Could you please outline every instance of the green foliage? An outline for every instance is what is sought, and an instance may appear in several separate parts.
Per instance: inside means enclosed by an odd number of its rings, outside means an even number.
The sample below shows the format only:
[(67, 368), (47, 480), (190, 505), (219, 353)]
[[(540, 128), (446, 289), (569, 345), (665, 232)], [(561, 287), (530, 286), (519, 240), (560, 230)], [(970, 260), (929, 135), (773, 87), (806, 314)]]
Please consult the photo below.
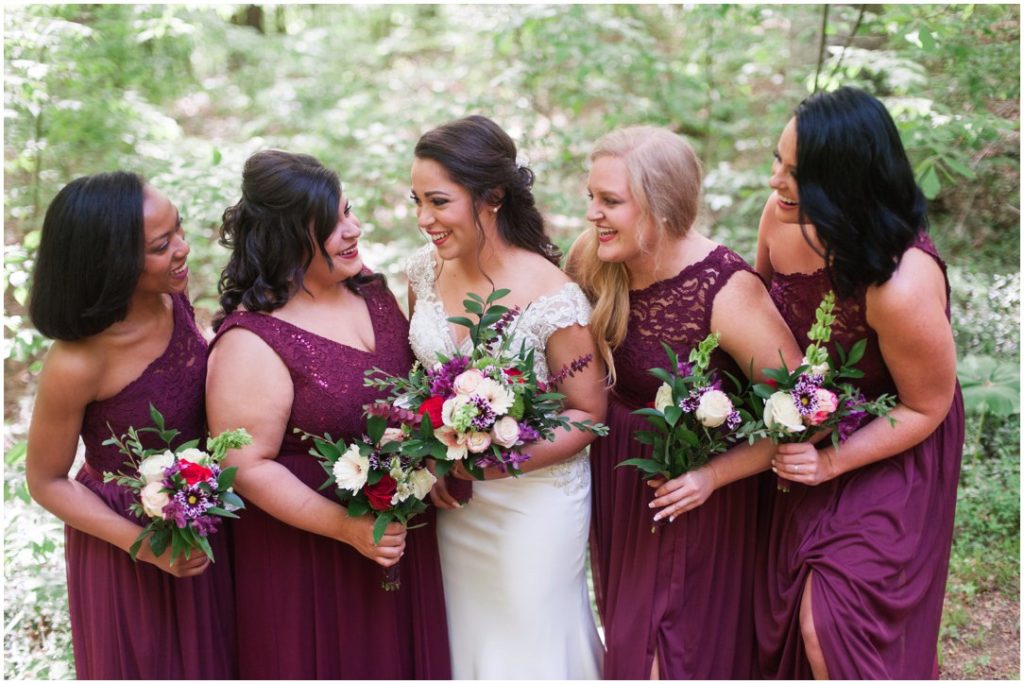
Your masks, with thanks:
[(965, 409), (970, 412), (992, 415), (998, 417), (1006, 417), (1020, 413), (1020, 378), (1018, 362), (1007, 362), (991, 357), (968, 356), (958, 363), (958, 376), (962, 387)]

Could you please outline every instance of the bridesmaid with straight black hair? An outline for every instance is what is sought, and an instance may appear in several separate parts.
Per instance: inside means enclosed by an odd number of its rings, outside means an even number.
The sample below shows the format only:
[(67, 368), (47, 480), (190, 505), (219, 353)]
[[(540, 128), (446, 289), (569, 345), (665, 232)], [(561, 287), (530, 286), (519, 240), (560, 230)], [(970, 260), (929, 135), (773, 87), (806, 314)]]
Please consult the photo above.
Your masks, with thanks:
[[(206, 342), (196, 326), (187, 295), (189, 249), (178, 211), (164, 195), (133, 173), (117, 172), (77, 178), (62, 189), (46, 211), (28, 311), (35, 327), (55, 341), (44, 361), (30, 427), (26, 473), (29, 490), (34, 499), (66, 523), (67, 580), (75, 666), (78, 679), (227, 679), (235, 676), (235, 638), (231, 562), (223, 529), (209, 538), (217, 563), (198, 551), (189, 560), (168, 551), (156, 557), (145, 542), (133, 563), (128, 551), (141, 531), (141, 520), (129, 512), (135, 494), (115, 483), (103, 483), (103, 472), (126, 470), (125, 458), (116, 447), (102, 444), (112, 434), (150, 425), (150, 403), (163, 413), (167, 426), (181, 431), (171, 446), (206, 436), (203, 392), (206, 370)], [(85, 463), (74, 478), (69, 478), (80, 436), (85, 445)], [(160, 440), (146, 433), (140, 436), (146, 448), (164, 447)]]
[[(365, 433), (363, 406), (383, 397), (379, 391), (364, 386), (364, 371), (377, 367), (395, 375), (406, 375), (413, 362), (406, 319), (382, 277), (364, 267), (359, 247), (361, 228), (336, 174), (308, 155), (269, 150), (251, 155), (244, 167), (240, 200), (223, 213), (222, 241), (232, 252), (220, 282), (222, 312), (215, 321), (217, 335), (211, 344), (206, 401), (213, 429), (243, 426), (252, 434), (253, 444), (228, 453), (227, 464), (239, 466), (236, 488), (248, 504), (235, 529), (236, 583), (238, 602), (240, 677), (255, 679), (448, 679), (451, 674), (435, 525), (429, 512), (415, 521), (427, 524), (410, 531), (397, 522), (388, 525), (379, 544), (374, 544), (372, 515), (352, 517), (330, 488), (320, 490), (328, 475), (296, 430), (353, 441)], [(401, 588), (390, 592), (383, 590), (384, 569), (400, 562)]]
[(863, 91), (848, 87), (812, 96), (801, 103), (779, 137), (770, 185), (774, 191), (761, 217), (756, 268), (771, 284), (771, 296), (799, 342), (805, 346), (816, 307), (830, 289), (838, 296), (832, 340), (847, 349), (862, 338), (868, 345), (859, 367), (866, 375), (855, 382), (867, 398), (893, 392), (899, 401), (891, 414), (896, 426), (879, 418), (862, 425), (837, 450), (830, 442), (779, 445), (772, 465), (778, 476), (792, 482), (789, 493), (777, 495), (755, 597), (761, 669), (767, 678), (918, 679), (937, 677), (937, 642), (948, 566), (964, 434), (963, 406), (957, 377), (945, 265), (927, 232), (926, 202), (917, 185), (894, 122), (882, 103)]

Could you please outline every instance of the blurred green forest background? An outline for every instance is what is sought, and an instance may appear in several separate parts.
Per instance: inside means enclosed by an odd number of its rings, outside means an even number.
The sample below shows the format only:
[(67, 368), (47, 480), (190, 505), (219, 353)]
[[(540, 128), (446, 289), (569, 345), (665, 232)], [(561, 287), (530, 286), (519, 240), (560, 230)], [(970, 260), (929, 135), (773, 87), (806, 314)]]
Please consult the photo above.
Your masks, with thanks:
[(699, 229), (753, 260), (757, 220), (765, 199), (772, 149), (795, 104), (814, 90), (854, 84), (879, 96), (892, 111), (930, 204), (931, 232), (950, 265), (955, 330), (969, 417), (955, 541), (942, 633), (942, 675), (946, 678), (1019, 678), (1019, 331), (1020, 179), (1019, 175), (1020, 19), (1018, 5), (232, 5), (10, 5), (4, 10), (4, 202), (5, 537), (4, 676), (11, 678), (72, 678), (61, 523), (30, 501), (24, 483), (25, 436), (36, 374), (47, 346), (24, 315), (33, 258), (46, 205), (63, 184), (80, 175), (121, 168), (141, 172), (179, 206), (192, 249), (190, 290), (202, 320), (208, 321), (216, 307), (216, 281), (227, 254), (216, 243), (221, 212), (238, 197), (242, 163), (255, 150), (273, 147), (313, 154), (339, 173), (364, 227), (363, 254), (369, 265), (386, 273), (395, 293), (404, 293), (401, 259), (421, 243), (407, 192), (412, 150), (419, 135), (437, 124), (474, 112), (490, 116), (509, 131), (537, 175), (536, 194), (557, 242), (565, 248), (585, 226), (585, 158), (592, 140), (616, 126), (643, 122), (667, 126), (688, 136), (704, 162), (706, 181)]

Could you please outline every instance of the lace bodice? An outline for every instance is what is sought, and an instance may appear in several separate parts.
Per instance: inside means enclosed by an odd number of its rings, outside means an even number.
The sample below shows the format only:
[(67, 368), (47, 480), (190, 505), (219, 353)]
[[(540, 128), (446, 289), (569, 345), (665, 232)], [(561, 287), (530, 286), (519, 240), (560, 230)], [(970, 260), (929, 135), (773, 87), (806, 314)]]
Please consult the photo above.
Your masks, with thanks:
[(280, 449), (281, 454), (306, 455), (311, 446), (292, 431), (295, 427), (313, 434), (331, 433), (332, 438), (354, 438), (363, 434), (366, 426), (361, 407), (383, 397), (379, 390), (364, 387), (365, 370), (377, 367), (396, 375), (406, 375), (413, 361), (407, 339), (409, 325), (386, 284), (374, 282), (362, 287), (372, 322), (376, 348), (373, 352), (357, 349), (328, 339), (267, 314), (242, 311), (235, 311), (225, 318), (211, 346), (215, 345), (221, 336), (234, 327), (242, 327), (258, 335), (277, 353), (289, 371), (294, 393), (290, 416)]
[[(432, 246), (426, 245), (415, 253), (407, 263), (407, 273), (416, 298), (416, 308), (410, 323), (410, 341), (416, 357), (427, 367), (433, 366), (439, 353), (449, 356), (457, 352), (469, 353), (472, 343), (467, 336), (458, 347), (454, 342), (447, 318), (451, 315), (464, 315), (463, 312), (446, 312), (435, 288), (435, 269)], [(534, 360), (537, 377), (545, 382), (550, 376), (545, 352), (548, 339), (556, 330), (573, 325), (588, 325), (592, 308), (579, 286), (574, 283), (567, 283), (553, 294), (542, 296), (532, 302), (522, 313), (514, 325), (512, 348), (517, 349), (521, 343), (536, 350)]]
[[(669, 361), (661, 345), (664, 340), (685, 361), (689, 351), (709, 333), (715, 296), (734, 274), (741, 271), (752, 272), (748, 264), (736, 253), (723, 246), (718, 246), (702, 259), (684, 268), (676, 275), (630, 293), (630, 315), (627, 334), (623, 342), (614, 352), (617, 381), (614, 389), (616, 396), (630, 406), (639, 407), (652, 401), (661, 382), (648, 372), (652, 367), (668, 368)], [(733, 360), (718, 348), (712, 355), (711, 367), (729, 372), (739, 379), (742, 373)]]
[[(866, 311), (866, 288), (862, 287), (850, 298), (837, 301), (829, 353), (837, 343), (847, 350), (860, 339), (867, 339), (866, 351), (857, 368), (865, 373), (863, 378), (854, 382), (870, 399), (888, 391), (895, 392), (895, 385), (882, 357), (877, 335), (867, 322)], [(823, 298), (832, 288), (826, 270), (820, 269), (812, 273), (775, 273), (770, 288), (771, 298), (793, 333), (799, 346), (804, 350), (809, 343), (807, 334), (814, 321), (815, 311)], [(945, 274), (945, 265), (928, 235), (922, 231), (911, 246), (921, 249), (936, 260)], [(948, 279), (946, 286), (947, 298), (946, 316), (950, 317)]]
[[(103, 446), (103, 442), (111, 437), (111, 428), (121, 437), (130, 427), (141, 428), (152, 425), (149, 409), (151, 403), (161, 412), (168, 428), (177, 429), (181, 433), (172, 442), (172, 448), (190, 439), (205, 438), (205, 391), (207, 343), (195, 323), (193, 310), (185, 294), (172, 295), (174, 323), (171, 338), (164, 352), (149, 364), (142, 374), (114, 396), (88, 404), (84, 413), (82, 429), (86, 463), (99, 472), (120, 470), (126, 459), (114, 445)], [(144, 433), (140, 438), (145, 448), (158, 448), (165, 445), (156, 435)]]

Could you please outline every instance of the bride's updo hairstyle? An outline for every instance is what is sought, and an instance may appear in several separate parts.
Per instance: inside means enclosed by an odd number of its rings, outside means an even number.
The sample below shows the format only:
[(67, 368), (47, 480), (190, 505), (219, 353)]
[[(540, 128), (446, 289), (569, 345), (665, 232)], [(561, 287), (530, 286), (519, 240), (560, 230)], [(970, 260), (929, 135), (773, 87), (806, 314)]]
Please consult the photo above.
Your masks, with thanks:
[(815, 94), (804, 100), (796, 109), (797, 164), (796, 179), (798, 185), (801, 222), (813, 225), (823, 246), (827, 272), (838, 296), (849, 297), (860, 287), (885, 283), (891, 276), (904, 253), (914, 241), (918, 232), (927, 229), (926, 199), (916, 184), (913, 171), (892, 118), (882, 103), (866, 92), (850, 87), (842, 87), (832, 92)]
[[(477, 211), (483, 206), (498, 207), (496, 215), (498, 234), (509, 244), (540, 254), (558, 266), (562, 254), (547, 235), (543, 218), (536, 206), (532, 190), (535, 175), (528, 167), (517, 164), (517, 149), (511, 137), (493, 121), (481, 115), (472, 115), (442, 125), (423, 134), (415, 146), (414, 154), (417, 158), (433, 160), (444, 168), (451, 181), (467, 190)], [(481, 235), (481, 248), (483, 243), (483, 230), (474, 212), (474, 220)]]
[[(337, 225), (341, 188), (338, 176), (312, 156), (275, 150), (254, 153), (244, 164), (241, 199), (223, 213), (219, 243), (231, 250), (229, 262), (222, 272), (218, 287), (222, 310), (214, 320), (215, 331), (225, 317), (240, 305), (253, 312), (270, 312), (281, 307), (304, 286), (304, 274), (314, 258), (323, 258), (329, 267), (333, 265), (324, 245)], [(358, 285), (382, 277), (363, 273), (347, 280), (345, 285), (358, 292)]]
[[(680, 136), (664, 128), (649, 126), (632, 126), (611, 131), (596, 141), (590, 155), (591, 163), (603, 157), (619, 158), (625, 164), (630, 192), (641, 210), (638, 226), (651, 219), (657, 228), (657, 243), (665, 239), (681, 239), (689, 232), (698, 214), (702, 174), (701, 165), (691, 146)], [(598, 259), (596, 233), (592, 228), (579, 237), (571, 248), (566, 269), (568, 274), (580, 285), (594, 304), (590, 325), (599, 351), (609, 371), (609, 384), (615, 384), (615, 374), (612, 352), (623, 342), (628, 329), (630, 279), (625, 263), (603, 261)], [(658, 244), (647, 247), (657, 250)]]

